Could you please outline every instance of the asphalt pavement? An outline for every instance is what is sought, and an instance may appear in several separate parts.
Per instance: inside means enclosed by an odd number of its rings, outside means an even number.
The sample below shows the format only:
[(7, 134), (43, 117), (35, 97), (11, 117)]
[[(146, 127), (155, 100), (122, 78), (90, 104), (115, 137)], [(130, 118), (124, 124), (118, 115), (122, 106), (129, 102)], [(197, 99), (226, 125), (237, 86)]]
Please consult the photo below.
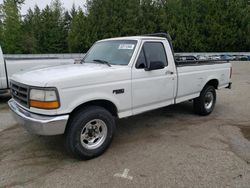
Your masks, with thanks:
[(95, 159), (87, 161), (79, 161), (72, 158), (66, 153), (63, 144), (63, 136), (44, 137), (31, 135), (13, 120), (9, 113), (7, 105), (8, 97), (1, 97), (0, 102), (0, 187), (105, 187), (109, 188), (114, 187), (185, 187), (240, 187), (250, 188), (250, 182), (250, 62), (234, 62), (233, 67), (233, 83), (232, 90), (225, 89), (218, 91), (216, 108), (210, 116), (202, 117), (194, 114), (191, 101), (153, 111), (133, 117), (117, 121), (117, 132), (112, 144), (105, 154)]

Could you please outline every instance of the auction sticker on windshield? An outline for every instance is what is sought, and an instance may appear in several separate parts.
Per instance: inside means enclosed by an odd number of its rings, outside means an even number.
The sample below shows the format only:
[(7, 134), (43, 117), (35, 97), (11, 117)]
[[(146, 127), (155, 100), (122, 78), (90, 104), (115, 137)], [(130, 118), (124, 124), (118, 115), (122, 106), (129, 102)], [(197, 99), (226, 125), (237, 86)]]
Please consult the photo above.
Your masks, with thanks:
[(123, 50), (133, 50), (135, 45), (133, 44), (120, 44), (118, 49)]

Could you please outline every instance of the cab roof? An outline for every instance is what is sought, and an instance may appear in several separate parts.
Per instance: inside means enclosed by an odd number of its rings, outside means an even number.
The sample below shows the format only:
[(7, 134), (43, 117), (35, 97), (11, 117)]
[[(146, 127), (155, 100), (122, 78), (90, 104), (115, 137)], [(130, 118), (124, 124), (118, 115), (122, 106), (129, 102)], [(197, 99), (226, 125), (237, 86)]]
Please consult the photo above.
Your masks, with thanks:
[(110, 38), (101, 40), (99, 41), (103, 41), (118, 40), (165, 40), (167, 39), (163, 37), (147, 36), (129, 36), (127, 37), (122, 37)]

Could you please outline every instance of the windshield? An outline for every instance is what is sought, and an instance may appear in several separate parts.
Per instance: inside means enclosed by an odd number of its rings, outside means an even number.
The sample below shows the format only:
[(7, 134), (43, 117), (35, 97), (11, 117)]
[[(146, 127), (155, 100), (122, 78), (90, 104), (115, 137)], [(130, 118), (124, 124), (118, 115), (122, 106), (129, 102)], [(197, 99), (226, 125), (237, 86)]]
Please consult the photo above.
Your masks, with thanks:
[(138, 41), (132, 40), (113, 40), (111, 41), (107, 41), (99, 42), (95, 44), (94, 45), (87, 54), (85, 58), (83, 60), (84, 63), (88, 63), (105, 62), (111, 65), (128, 65), (135, 49), (137, 42)]

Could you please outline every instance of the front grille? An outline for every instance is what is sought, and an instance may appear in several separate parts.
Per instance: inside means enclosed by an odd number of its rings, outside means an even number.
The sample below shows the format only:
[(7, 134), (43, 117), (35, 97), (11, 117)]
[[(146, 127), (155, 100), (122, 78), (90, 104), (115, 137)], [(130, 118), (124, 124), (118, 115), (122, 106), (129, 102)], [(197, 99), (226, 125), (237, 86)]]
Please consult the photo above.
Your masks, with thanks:
[(29, 91), (28, 87), (22, 84), (14, 82), (11, 82), (10, 84), (11, 94), (13, 99), (21, 105), (25, 107), (29, 107), (29, 102), (28, 95)]

